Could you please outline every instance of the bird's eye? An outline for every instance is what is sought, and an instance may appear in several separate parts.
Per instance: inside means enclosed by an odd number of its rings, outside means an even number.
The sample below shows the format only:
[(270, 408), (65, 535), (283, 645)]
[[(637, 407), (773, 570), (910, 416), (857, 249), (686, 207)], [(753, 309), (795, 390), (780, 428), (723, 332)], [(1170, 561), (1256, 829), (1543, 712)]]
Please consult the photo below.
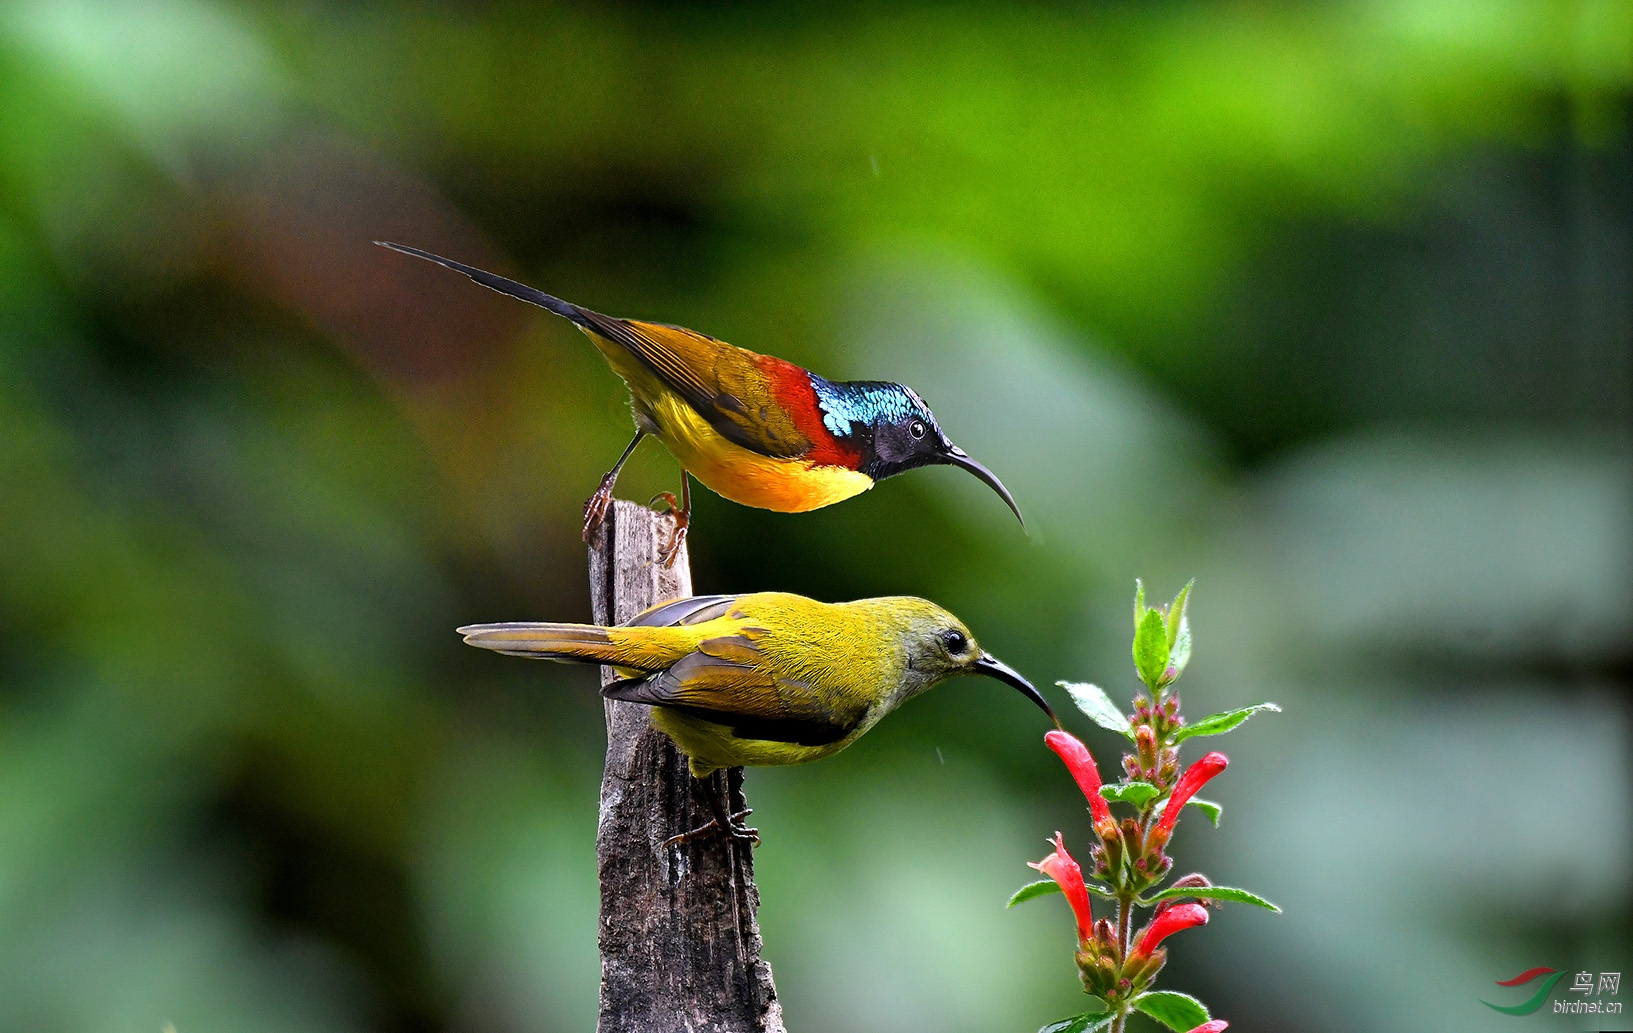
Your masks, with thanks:
[(949, 653), (955, 656), (964, 653), (968, 643), (967, 638), (961, 632), (953, 630), (943, 633), (942, 639)]
[(927, 430), (926, 426), (922, 420), (915, 419), (910, 422), (908, 429), (910, 436), (915, 440), (921, 440), (926, 436)]

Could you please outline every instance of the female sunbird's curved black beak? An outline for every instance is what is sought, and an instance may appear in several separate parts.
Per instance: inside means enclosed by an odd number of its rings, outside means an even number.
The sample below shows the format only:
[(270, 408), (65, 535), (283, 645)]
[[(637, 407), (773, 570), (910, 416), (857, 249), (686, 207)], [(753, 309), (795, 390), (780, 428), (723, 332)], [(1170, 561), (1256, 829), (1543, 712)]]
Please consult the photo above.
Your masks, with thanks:
[(1060, 724), (1048, 702), (1034, 686), (1015, 670), (984, 651), (974, 662), (972, 672), (987, 675), (1014, 687), (1044, 711), (1058, 728)]
[(1010, 493), (995, 474), (984, 465), (956, 446), (949, 445), (942, 455), (943, 461), (949, 465), (954, 465), (971, 473), (990, 487), (1001, 497), (1015, 515), (1024, 529), (1025, 524), (1017, 505)]

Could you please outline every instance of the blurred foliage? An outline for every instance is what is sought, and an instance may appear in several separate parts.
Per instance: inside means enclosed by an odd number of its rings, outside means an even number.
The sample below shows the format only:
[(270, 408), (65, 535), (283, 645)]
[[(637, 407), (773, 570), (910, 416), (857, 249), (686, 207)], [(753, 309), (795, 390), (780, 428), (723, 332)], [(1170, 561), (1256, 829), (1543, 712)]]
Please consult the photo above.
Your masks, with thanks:
[[(1633, 10), (1618, 2), (851, 6), (278, 4), (202, 0), (11, 0), (0, 22), (0, 1026), (37, 1031), (587, 1029), (595, 994), (593, 839), (601, 714), (588, 677), (473, 654), (450, 631), (468, 620), (588, 617), (577, 508), (629, 434), (622, 389), (570, 327), (367, 243), (395, 238), (509, 273), (602, 311), (674, 321), (841, 376), (901, 377), (931, 398), (950, 433), (1010, 483), (1036, 531), (1026, 540), (980, 487), (928, 471), (802, 518), (750, 512), (700, 493), (692, 549), (699, 590), (795, 589), (831, 599), (902, 590), (943, 601), (1033, 679), (1127, 677), (1124, 591), (1137, 573), (1165, 592), (1198, 573), (1199, 641), (1223, 671), (1193, 688), (1210, 710), (1269, 696), (1289, 704), (1281, 732), (1249, 727), (1235, 745), (1285, 762), (1228, 804), (1241, 832), (1230, 867), (1289, 907), (1281, 928), (1218, 929), (1187, 978), (1243, 1027), (1367, 1028), (1400, 992), (1402, 941), (1442, 952), (1415, 1006), (1449, 1029), (1472, 1025), (1483, 982), (1538, 963), (1610, 968), (1627, 955), (1629, 475)], [(795, 1029), (1028, 1029), (1065, 1010), (1050, 917), (999, 911), (1049, 817), (1074, 813), (1029, 715), (1006, 695), (959, 682), (910, 707), (843, 756), (814, 768), (753, 773), (768, 948)], [(1328, 885), (1376, 850), (1382, 869), (1420, 847), (1470, 896), (1460, 910), (1353, 908)], [(1343, 826), (1310, 825), (1324, 798), (1408, 799), (1391, 777), (1433, 770), (1466, 805), (1456, 847), (1380, 838), (1401, 816), (1363, 801)], [(1519, 819), (1531, 772), (1602, 817), (1567, 869)], [(1459, 733), (1429, 740), (1386, 705), (1407, 698), (1463, 715)], [(621, 483), (631, 498), (673, 486), (673, 463), (652, 448)], [(1519, 929), (1490, 927), (1518, 880), (1544, 885)], [(1269, 996), (1301, 964), (1307, 999)]]

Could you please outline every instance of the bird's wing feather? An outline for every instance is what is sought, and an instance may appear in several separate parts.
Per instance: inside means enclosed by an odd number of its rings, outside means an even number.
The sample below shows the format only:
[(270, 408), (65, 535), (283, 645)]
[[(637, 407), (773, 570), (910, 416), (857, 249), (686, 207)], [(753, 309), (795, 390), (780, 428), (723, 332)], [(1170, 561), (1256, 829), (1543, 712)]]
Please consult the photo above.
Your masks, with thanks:
[(706, 595), (681, 598), (653, 606), (625, 622), (622, 626), (629, 627), (646, 626), (651, 627), (696, 624), (724, 616), (736, 601), (738, 596), (726, 595)]
[(739, 737), (811, 745), (828, 745), (853, 732), (866, 716), (867, 704), (838, 703), (813, 689), (807, 682), (775, 673), (752, 639), (751, 629), (745, 634), (724, 635), (704, 640), (697, 649), (666, 670), (649, 678), (616, 682), (601, 691), (609, 698), (669, 707), (733, 729)]
[[(727, 439), (756, 453), (777, 458), (805, 457), (813, 444), (778, 400), (764, 366), (765, 357), (689, 329), (665, 324), (599, 317), (593, 329), (627, 349)], [(790, 364), (776, 364), (779, 371), (785, 366), (799, 376), (805, 373)]]

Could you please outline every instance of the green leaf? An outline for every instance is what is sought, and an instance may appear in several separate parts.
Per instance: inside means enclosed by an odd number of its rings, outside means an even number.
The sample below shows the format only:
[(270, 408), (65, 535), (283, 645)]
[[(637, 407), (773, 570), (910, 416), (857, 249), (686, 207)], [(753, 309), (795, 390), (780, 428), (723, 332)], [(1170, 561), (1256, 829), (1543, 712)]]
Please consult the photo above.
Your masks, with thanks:
[(1133, 618), (1135, 631), (1138, 632), (1147, 610), (1145, 602), (1145, 591), (1142, 580), (1136, 578), (1136, 593), (1134, 601)]
[(1210, 820), (1213, 826), (1217, 828), (1222, 814), (1222, 805), (1197, 797), (1193, 797), (1187, 802), (1187, 806), (1193, 806), (1203, 811)]
[(1129, 719), (1115, 704), (1104, 690), (1093, 684), (1058, 681), (1058, 685), (1067, 691), (1079, 709), (1098, 725), (1109, 730), (1115, 731), (1131, 739), (1134, 735)]
[[(1222, 814), (1222, 805), (1193, 796), (1187, 803), (1187, 806), (1195, 806), (1202, 811), (1210, 820), (1214, 827), (1218, 827), (1220, 818)], [(1160, 817), (1169, 802), (1166, 798), (1153, 809), (1153, 817)]]
[[(1020, 887), (1005, 906), (1011, 907), (1035, 898), (1060, 891), (1059, 886), (1053, 880), (1045, 879)], [(1085, 887), (1090, 893), (1108, 900), (1118, 900), (1115, 892), (1094, 882), (1085, 880)]]
[(1197, 736), (1222, 734), (1230, 731), (1259, 711), (1281, 712), (1281, 708), (1276, 704), (1267, 702), (1227, 712), (1211, 715), (1201, 719), (1195, 723), (1181, 728), (1172, 735), (1171, 743), (1177, 744), (1189, 738)]
[(1067, 1019), (1059, 1020), (1040, 1029), (1038, 1033), (1096, 1033), (1109, 1027), (1114, 1018), (1105, 1002), (1097, 998), (1090, 999), (1103, 1010), (1085, 1012)]
[(1188, 596), (1194, 585), (1194, 577), (1180, 591), (1170, 606), (1166, 621), (1166, 628), (1168, 644), (1171, 652), (1175, 649), (1181, 629), (1186, 624), (1186, 608)]
[(1133, 660), (1140, 677), (1154, 692), (1168, 666), (1169, 654), (1166, 627), (1162, 614), (1155, 609), (1147, 610), (1136, 631), (1133, 647)]
[(1176, 633), (1170, 648), (1169, 666), (1175, 671), (1175, 678), (1184, 671), (1190, 659), (1192, 646), (1192, 638), (1188, 616), (1182, 616), (1178, 624)]
[(1014, 893), (1006, 905), (1006, 908), (1013, 907), (1018, 904), (1048, 894), (1060, 892), (1060, 886), (1051, 879), (1044, 879), (1025, 885)]
[(1101, 795), (1110, 802), (1128, 803), (1138, 808), (1143, 808), (1163, 791), (1156, 786), (1140, 780), (1120, 783), (1101, 785)]
[(1206, 887), (1170, 887), (1154, 894), (1138, 902), (1142, 906), (1149, 906), (1162, 900), (1192, 897), (1203, 899), (1246, 903), (1278, 913), (1282, 910), (1266, 899), (1245, 890), (1222, 886), (1210, 886)]
[(1176, 1031), (1184, 1033), (1208, 1021), (1210, 1017), (1206, 1008), (1198, 999), (1176, 991), (1152, 991), (1135, 998), (1132, 1003), (1136, 1009)]

